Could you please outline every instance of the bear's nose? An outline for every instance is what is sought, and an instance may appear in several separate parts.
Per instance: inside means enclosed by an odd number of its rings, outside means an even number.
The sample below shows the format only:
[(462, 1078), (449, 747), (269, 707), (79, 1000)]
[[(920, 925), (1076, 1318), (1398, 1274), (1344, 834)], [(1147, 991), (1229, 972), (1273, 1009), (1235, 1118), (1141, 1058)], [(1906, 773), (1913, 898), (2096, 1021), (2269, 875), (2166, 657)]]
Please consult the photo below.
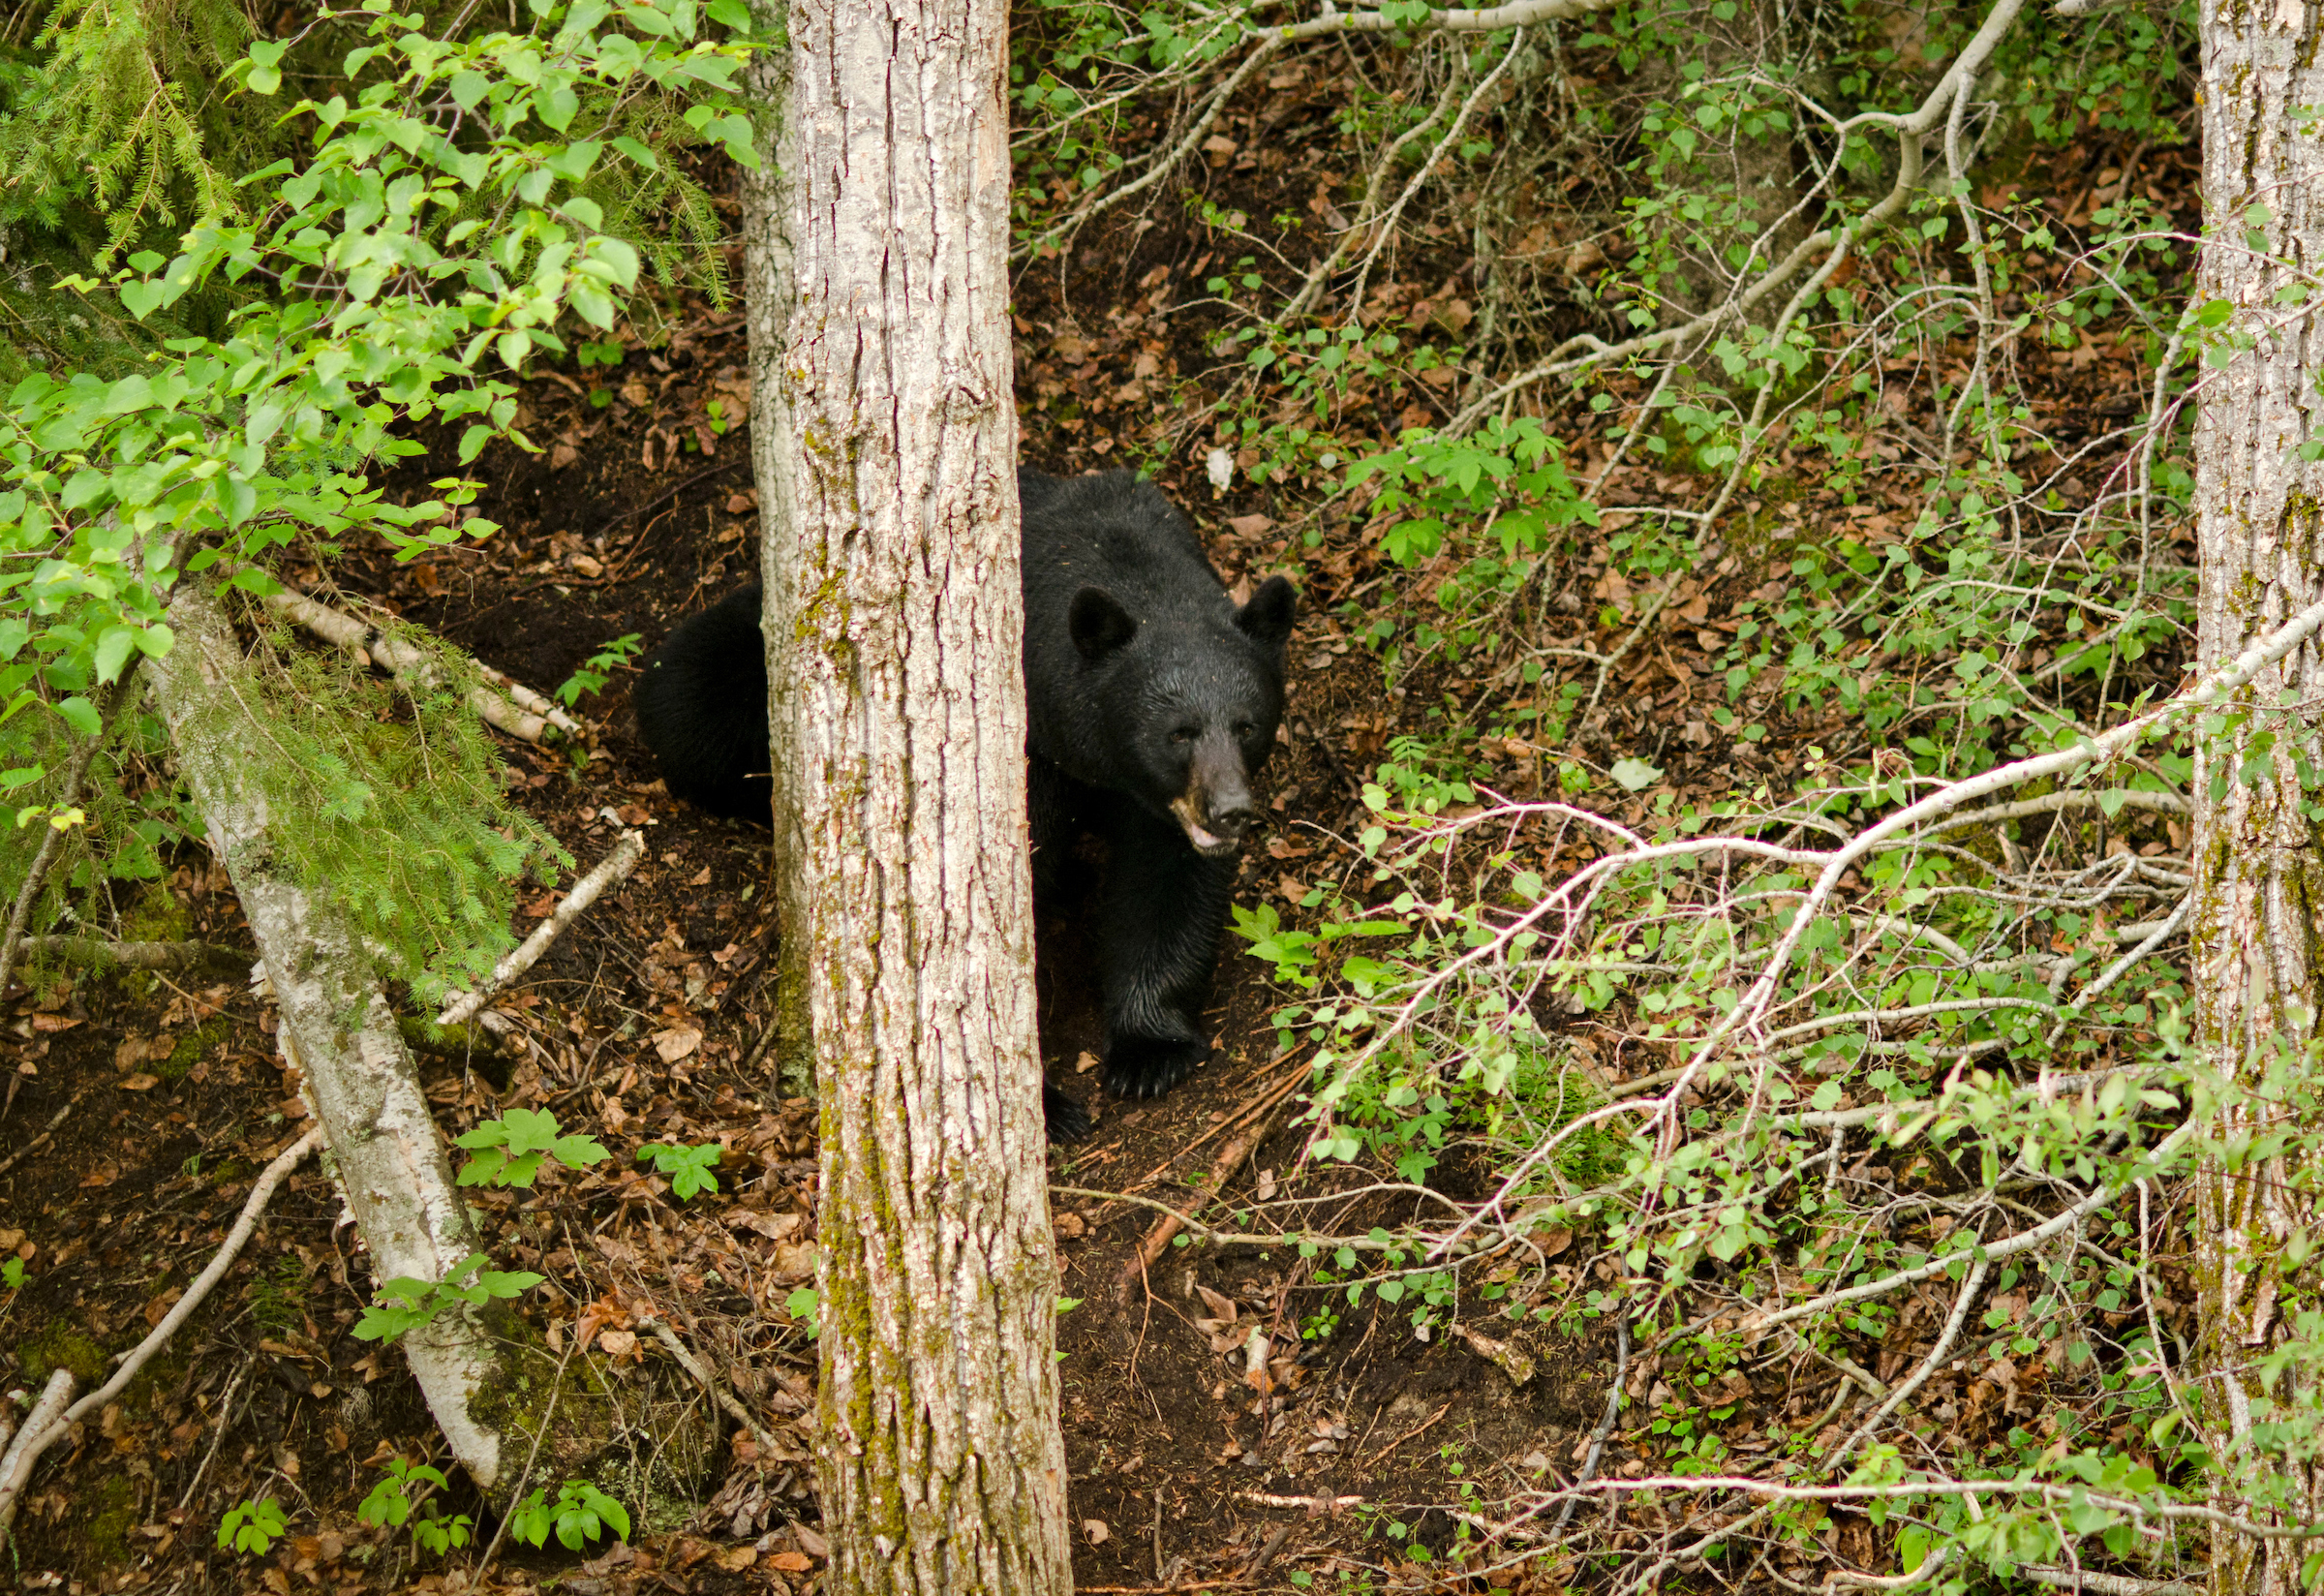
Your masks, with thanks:
[(1257, 810), (1247, 790), (1213, 794), (1208, 818), (1211, 829), (1225, 836), (1239, 838), (1257, 817)]

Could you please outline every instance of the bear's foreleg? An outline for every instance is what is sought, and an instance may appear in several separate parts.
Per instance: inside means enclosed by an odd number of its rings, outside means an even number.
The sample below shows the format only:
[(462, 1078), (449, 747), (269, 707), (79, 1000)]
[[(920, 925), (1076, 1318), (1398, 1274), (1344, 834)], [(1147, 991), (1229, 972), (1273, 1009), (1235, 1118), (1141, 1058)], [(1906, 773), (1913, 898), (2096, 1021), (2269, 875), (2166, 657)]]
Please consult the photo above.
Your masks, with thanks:
[(1210, 986), (1217, 947), (1238, 873), (1236, 857), (1207, 858), (1195, 852), (1178, 828), (1137, 810), (1115, 815), (1102, 913), (1102, 950), (1108, 1044), (1102, 1082), (1109, 1090), (1127, 1097), (1155, 1097), (1183, 1081), (1208, 1055), (1208, 1041), (1201, 1027), (1201, 1011)]

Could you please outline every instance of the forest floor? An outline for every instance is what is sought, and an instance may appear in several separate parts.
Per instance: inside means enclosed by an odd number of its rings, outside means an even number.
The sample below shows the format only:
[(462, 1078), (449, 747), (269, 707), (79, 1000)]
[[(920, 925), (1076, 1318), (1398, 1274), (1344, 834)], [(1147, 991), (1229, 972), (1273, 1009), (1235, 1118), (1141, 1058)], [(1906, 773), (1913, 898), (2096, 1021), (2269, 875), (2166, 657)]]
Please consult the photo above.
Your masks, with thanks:
[[(614, 1154), (587, 1174), (551, 1174), (536, 1193), (474, 1191), (498, 1266), (548, 1276), (527, 1310), (588, 1341), (616, 1392), (700, 1399), (640, 1323), (660, 1316), (770, 1429), (774, 1451), (732, 1431), (711, 1469), (637, 1505), (632, 1542), (587, 1555), (504, 1545), (486, 1571), (474, 1546), (437, 1559), (356, 1515), (386, 1458), (444, 1458), (401, 1361), (350, 1335), (370, 1280), (329, 1182), (312, 1166), (289, 1182), (228, 1283), (126, 1394), (42, 1466), (19, 1522), (14, 1575), (23, 1589), (115, 1591), (808, 1591), (821, 1563), (807, 1458), (814, 1350), (785, 1302), (814, 1272), (812, 1116), (763, 1064), (771, 946), (767, 831), (710, 818), (667, 797), (633, 734), (625, 670), (613, 673), (578, 747), (507, 746), (522, 802), (586, 868), (628, 826), (645, 829), (649, 854), (501, 1004), (520, 1022), (522, 1058), (422, 1060), (446, 1133), (518, 1106), (551, 1109)], [(1299, 1332), (1330, 1296), (1288, 1252), (1172, 1246), (1141, 1267), (1151, 1209), (1063, 1197), (1054, 1205), (1072, 1308), (1058, 1326), (1081, 1590), (1428, 1588), (1463, 1503), (1494, 1504), (1576, 1468), (1605, 1410), (1613, 1336), (1597, 1319), (1416, 1336), (1407, 1313), (1369, 1299), (1319, 1340)], [(241, 983), (59, 976), (1, 997), (17, 1061), (0, 1103), (0, 1246), (25, 1260), (29, 1279), (0, 1303), (0, 1365), (13, 1388), (71, 1366), (86, 1385), (163, 1315), (236, 1212), (256, 1169), (297, 1135), (305, 1111), (272, 1043), (268, 1011)], [(1269, 776), (1276, 825), (1246, 850), (1239, 901), (1296, 908), (1330, 853), (1318, 838), (1351, 835), (1387, 741), (1489, 686), (1423, 674), (1388, 688), (1357, 623), (1394, 573), (1348, 506), (1321, 510), (1290, 481), (1211, 491), (1203, 457), (1229, 433), (1180, 395), (1204, 379), (1214, 312), (1174, 313), (1227, 248), (1189, 219), (1146, 229), (1124, 221), (1081, 256), (1027, 268), (1016, 306), (1025, 463), (1062, 474), (1139, 463), (1187, 510), (1231, 586), (1291, 568), (1306, 596), (1291, 657), (1289, 737)], [(519, 421), (543, 453), (495, 446), (474, 469), (498, 536), (400, 566), (360, 545), (330, 566), (326, 585), (428, 629), (535, 690), (552, 691), (615, 637), (646, 642), (754, 573), (744, 340), (734, 311), (687, 300), (612, 371), (540, 373)], [(1057, 1182), (1184, 1205), (1201, 1200), (1223, 1150), (1247, 1143), (1223, 1193), (1312, 1197), (1318, 1228), (1343, 1234), (1403, 1219), (1357, 1169), (1312, 1165), (1280, 1087), (1306, 1074), (1268, 1019), (1286, 995), (1235, 944), (1221, 950), (1214, 1058), (1182, 1089), (1142, 1108), (1104, 1100), (1091, 1075), (1096, 1009), (1072, 905), (1041, 925), (1043, 1047), (1054, 1080), (1099, 1111), (1095, 1133), (1053, 1157)], [(1786, 568), (1773, 539), (1700, 574), (1575, 744), (1602, 766), (1630, 752), (1652, 758), (1671, 787), (1719, 794), (1791, 771), (1812, 742), (1847, 758), (1853, 727), (1759, 710), (1769, 735), (1736, 744), (1705, 713), (1727, 698), (1714, 654)], [(121, 900), (122, 935), (250, 945), (224, 875), (190, 847), (168, 878)], [(1825, 1407), (1831, 1384), (1777, 1371), (1730, 1391), (1735, 1447), (1763, 1449)], [(1806, 496), (1746, 506), (1756, 524), (1891, 538), (1905, 506), (1872, 493), (1850, 507)], [(2109, 414), (2137, 376), (2126, 355), (2058, 361), (2050, 426)], [(1586, 548), (1552, 572), (1544, 610), (1604, 643), (1622, 629), (1579, 618), (1631, 595)], [(1457, 265), (1422, 259), (1388, 285), (1387, 309), (1417, 326), (1469, 316)], [(232, 1503), (278, 1498), (291, 1533), (265, 1558), (219, 1551), (212, 1537)], [(1478, 740), (1468, 753), (1512, 797), (1538, 793), (1553, 754), (1513, 736)], [(679, 1202), (640, 1147), (720, 1142), (719, 1190)], [(1271, 184), (1302, 206), (1316, 176), (1237, 160), (1231, 137), (1211, 177)], [(1424, 385), (1379, 396), (1378, 433), (1442, 416), (1448, 395)], [(1609, 503), (1644, 504), (1680, 485), (1636, 463), (1602, 488)], [(1644, 1428), (1616, 1428), (1601, 1470), (1639, 1472), (1656, 1454)], [(1609, 1082), (1658, 1068), (1607, 1026), (1597, 1053)], [(1833, 1515), (1821, 1545), (1862, 1566), (1874, 1559), (1863, 1520)], [(1548, 1592), (1587, 1574), (1552, 1557), (1495, 1585)], [(1484, 1171), (1452, 1157), (1429, 1178), (1454, 1199), (1482, 1196)], [(1265, 144), (1283, 85), (1221, 134)], [(1557, 1265), (1567, 1284), (1614, 1273), (1579, 1247)], [(1607, 444), (1581, 419), (1565, 432), (1577, 462), (1602, 458)], [(399, 474), (399, 492), (417, 498), (443, 459)], [(1641, 1397), (1658, 1375), (1643, 1356), (1626, 1373)], [(456, 1484), (443, 1511), (483, 1514)], [(548, 913), (556, 894), (538, 893), (517, 929)], [(1274, 1354), (1252, 1369), (1254, 1331)]]
[[(537, 1195), (474, 1190), (501, 1268), (537, 1269), (552, 1281), (551, 1321), (591, 1327), (617, 1388), (695, 1395), (636, 1322), (662, 1314), (774, 1427), (778, 1457), (739, 1438), (719, 1466), (647, 1508), (632, 1545), (594, 1558), (503, 1549), (491, 1587), (725, 1592), (810, 1589), (822, 1546), (811, 1527), (805, 1407), (814, 1350), (783, 1304), (814, 1272), (812, 1114), (757, 1061), (769, 1016), (769, 834), (670, 800), (636, 742), (621, 676), (591, 701), (587, 749), (509, 748), (523, 803), (586, 868), (628, 826), (646, 829), (648, 858), (573, 927), (506, 1003), (532, 1044), (523, 1060), (421, 1059), (447, 1133), (516, 1107), (548, 1108), (614, 1152), (587, 1175), (550, 1175)], [(1605, 1335), (1544, 1335), (1523, 1389), (1458, 1335), (1417, 1340), (1396, 1312), (1370, 1303), (1307, 1350), (1297, 1325), (1323, 1298), (1288, 1254), (1176, 1247), (1139, 1266), (1154, 1212), (1125, 1203), (1056, 1202), (1069, 1310), (1059, 1327), (1080, 1589), (1275, 1588), (1302, 1570), (1412, 1567), (1412, 1546), (1446, 1543), (1459, 1461), (1496, 1497), (1585, 1441), (1605, 1404)], [(358, 1524), (355, 1511), (386, 1458), (444, 1459), (401, 1360), (351, 1335), (369, 1279), (326, 1178), (311, 1168), (290, 1180), (218, 1298), (34, 1486), (16, 1543), (26, 1589), (474, 1589), (462, 1553), (415, 1562), (404, 1538)], [(26, 1249), (31, 1280), (0, 1309), (16, 1386), (71, 1366), (86, 1386), (163, 1315), (231, 1219), (255, 1171), (301, 1131), (305, 1108), (270, 1039), (268, 1011), (241, 986), (138, 976), (47, 984), (16, 1005), (29, 1035), (0, 1123), (30, 1153), (0, 1178), (0, 1246)], [(731, 318), (686, 323), (596, 410), (554, 382), (534, 388), (535, 424), (553, 455), (489, 454), (477, 508), (506, 529), (483, 543), (404, 566), (357, 548), (330, 571), (342, 599), (372, 599), (527, 684), (553, 688), (612, 637), (647, 638), (749, 577), (755, 549), (744, 433), (664, 453), (665, 414), (700, 414), (704, 392), (743, 393), (744, 335)], [(1053, 1157), (1058, 1182), (1187, 1204), (1225, 1147), (1265, 1126), (1229, 1188), (1365, 1183), (1300, 1168), (1304, 1140), (1277, 1088), (1306, 1071), (1277, 1053), (1266, 967), (1226, 953), (1212, 1008), (1217, 1051), (1185, 1088), (1144, 1107), (1106, 1099), (1089, 1073), (1100, 1028), (1074, 904), (1041, 925), (1043, 1047), (1054, 1080), (1097, 1111), (1094, 1133)], [(1382, 721), (1378, 666), (1310, 622), (1293, 645), (1292, 740), (1269, 773), (1277, 823), (1246, 858), (1242, 898), (1282, 897), (1301, 856), (1299, 823), (1341, 830), (1361, 812), (1351, 776), (1375, 755), (1313, 728)], [(203, 861), (190, 861), (127, 907), (128, 933), (248, 946), (229, 885)], [(273, 1495), (293, 1526), (272, 1560), (254, 1565), (210, 1544), (227, 1507)], [(682, 1203), (635, 1156), (642, 1145), (724, 1143), (718, 1191)], [(1192, 492), (1200, 462), (1161, 480), (1210, 537), (1230, 583), (1255, 573), (1226, 523), (1251, 506)], [(1333, 1206), (1332, 1229), (1391, 1223), (1404, 1215), (1361, 1197)], [(1084, 449), (1026, 454), (1061, 473), (1103, 464)], [(1255, 1386), (1246, 1353), (1254, 1327), (1279, 1351)], [(443, 1512), (478, 1512), (458, 1489)]]

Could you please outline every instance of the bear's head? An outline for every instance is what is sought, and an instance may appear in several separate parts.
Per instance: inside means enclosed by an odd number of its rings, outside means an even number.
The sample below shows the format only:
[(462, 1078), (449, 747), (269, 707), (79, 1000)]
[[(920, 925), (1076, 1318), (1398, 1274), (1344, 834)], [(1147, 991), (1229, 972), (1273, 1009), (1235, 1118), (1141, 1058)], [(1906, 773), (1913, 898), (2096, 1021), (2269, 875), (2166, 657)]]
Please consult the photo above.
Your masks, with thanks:
[(1239, 609), (1223, 603), (1213, 615), (1135, 619), (1105, 588), (1082, 587), (1069, 609), (1069, 631), (1079, 656), (1103, 678), (1106, 714), (1117, 738), (1115, 765), (1123, 789), (1179, 825), (1196, 851), (1211, 857), (1234, 851), (1260, 815), (1250, 785), (1272, 751), (1282, 712), (1286, 643), (1296, 616), (1296, 592), (1287, 579), (1274, 575)]

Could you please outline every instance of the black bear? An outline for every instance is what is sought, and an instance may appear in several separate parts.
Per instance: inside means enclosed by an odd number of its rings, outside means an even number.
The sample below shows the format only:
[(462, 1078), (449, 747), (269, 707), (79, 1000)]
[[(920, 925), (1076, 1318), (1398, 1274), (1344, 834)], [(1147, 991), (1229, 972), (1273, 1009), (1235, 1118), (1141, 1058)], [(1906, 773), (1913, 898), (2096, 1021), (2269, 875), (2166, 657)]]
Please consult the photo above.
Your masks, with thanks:
[[(1029, 807), (1039, 892), (1055, 880), (1055, 862), (1084, 827), (1105, 840), (1108, 861), (1100, 916), (1107, 1047), (1103, 1084), (1122, 1096), (1155, 1096), (1186, 1078), (1208, 1049), (1200, 1020), (1237, 872), (1236, 849), (1259, 814), (1250, 785), (1271, 752), (1283, 705), (1284, 653), (1297, 609), (1292, 584), (1272, 576), (1239, 608), (1232, 601), (1185, 520), (1157, 488), (1127, 472), (1063, 479), (1021, 470)], [(755, 586), (685, 622), (646, 662), (634, 698), (641, 732), (673, 793), (717, 813), (763, 818), (767, 803), (766, 687)], [(1053, 1137), (1070, 1136), (1087, 1123), (1081, 1108), (1052, 1089), (1047, 1097)]]
[(767, 687), (760, 621), (762, 590), (756, 584), (735, 592), (710, 609), (686, 621), (646, 660), (632, 697), (641, 736), (655, 755), (671, 794), (721, 815), (768, 820), (770, 800)]

